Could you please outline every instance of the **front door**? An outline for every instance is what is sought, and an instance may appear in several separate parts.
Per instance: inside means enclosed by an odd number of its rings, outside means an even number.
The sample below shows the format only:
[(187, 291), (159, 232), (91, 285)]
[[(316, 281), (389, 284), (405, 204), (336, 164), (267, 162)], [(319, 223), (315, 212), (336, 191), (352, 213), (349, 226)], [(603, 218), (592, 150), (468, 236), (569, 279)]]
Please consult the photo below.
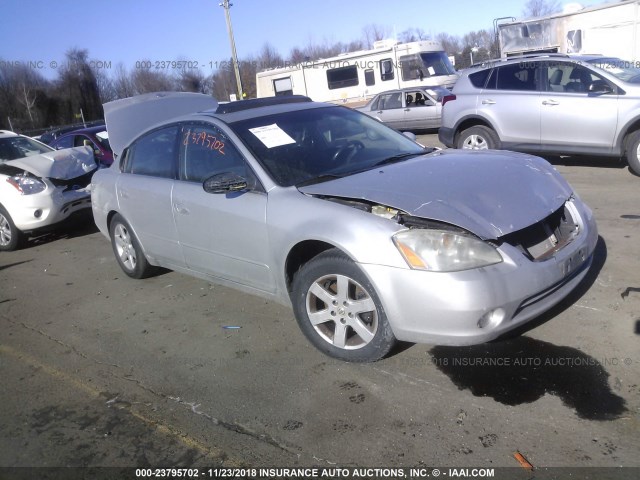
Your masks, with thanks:
[(202, 184), (204, 180), (215, 174), (228, 172), (237, 174), (250, 181), (256, 178), (240, 153), (219, 129), (209, 124), (186, 124), (181, 132), (180, 179), (174, 186), (172, 199), (175, 221), (187, 265), (192, 270), (265, 291), (273, 292), (275, 287), (269, 265), (269, 240), (266, 225), (267, 194), (258, 187), (244, 191), (215, 194), (205, 192)]

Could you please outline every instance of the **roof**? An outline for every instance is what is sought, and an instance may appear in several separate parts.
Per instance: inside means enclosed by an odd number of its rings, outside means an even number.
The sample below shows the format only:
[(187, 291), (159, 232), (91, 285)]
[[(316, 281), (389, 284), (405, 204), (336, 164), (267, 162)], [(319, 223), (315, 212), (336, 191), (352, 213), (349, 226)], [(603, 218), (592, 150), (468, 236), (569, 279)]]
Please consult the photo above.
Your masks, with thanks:
[(0, 138), (7, 138), (11, 137), (20, 136), (14, 132), (6, 130), (0, 130)]

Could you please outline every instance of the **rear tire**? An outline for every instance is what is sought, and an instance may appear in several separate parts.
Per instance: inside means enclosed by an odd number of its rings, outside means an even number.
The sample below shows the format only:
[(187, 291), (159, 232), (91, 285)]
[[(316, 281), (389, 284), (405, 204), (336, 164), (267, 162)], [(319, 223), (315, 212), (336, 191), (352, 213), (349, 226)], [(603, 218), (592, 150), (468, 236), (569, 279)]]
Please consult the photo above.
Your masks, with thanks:
[(626, 151), (627, 162), (631, 171), (636, 174), (640, 176), (640, 130), (633, 133), (628, 137), (627, 144), (627, 153)]
[(348, 257), (337, 249), (330, 249), (320, 254), (301, 267), (294, 277), (293, 284), (292, 302), (298, 324), (307, 338), (317, 349), (330, 356), (348, 362), (374, 362), (384, 357), (397, 342), (375, 289), (361, 269)]
[(0, 205), (0, 251), (13, 251), (20, 248), (23, 244), (24, 236), (23, 232), (16, 227), (11, 217), (4, 207)]
[(500, 149), (500, 142), (498, 136), (495, 131), (488, 127), (480, 125), (466, 129), (460, 133), (456, 141), (456, 148), (461, 149), (481, 150), (492, 149)]
[(148, 277), (153, 273), (154, 269), (148, 262), (138, 241), (130, 226), (119, 213), (112, 218), (110, 225), (110, 234), (113, 251), (120, 266), (125, 273), (131, 278), (140, 279)]

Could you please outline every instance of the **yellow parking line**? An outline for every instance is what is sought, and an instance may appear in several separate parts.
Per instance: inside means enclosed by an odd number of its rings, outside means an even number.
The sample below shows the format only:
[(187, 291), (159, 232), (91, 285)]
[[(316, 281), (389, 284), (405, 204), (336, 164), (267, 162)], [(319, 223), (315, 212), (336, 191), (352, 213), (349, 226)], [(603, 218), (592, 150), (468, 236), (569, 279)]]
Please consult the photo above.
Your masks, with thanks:
[[(155, 427), (160, 433), (177, 439), (188, 448), (195, 449), (204, 454), (205, 456), (218, 461), (224, 459), (224, 466), (242, 466), (242, 462), (227, 456), (222, 450), (216, 447), (210, 447), (195, 439), (185, 434), (181, 433), (174, 427), (161, 423), (133, 410), (130, 406), (122, 405), (119, 407), (128, 412), (130, 415), (151, 427)], [(34, 367), (39, 369), (50, 376), (63, 381), (94, 398), (100, 398), (101, 392), (95, 388), (68, 374), (49, 365), (43, 363), (29, 354), (19, 351), (7, 345), (0, 345), (0, 354), (5, 354)]]

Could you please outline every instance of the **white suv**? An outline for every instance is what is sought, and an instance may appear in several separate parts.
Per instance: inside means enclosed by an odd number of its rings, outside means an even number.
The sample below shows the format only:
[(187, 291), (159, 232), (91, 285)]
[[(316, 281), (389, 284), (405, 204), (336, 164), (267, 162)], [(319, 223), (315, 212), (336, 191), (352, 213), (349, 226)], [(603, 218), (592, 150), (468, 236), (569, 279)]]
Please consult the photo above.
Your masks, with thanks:
[(439, 131), (439, 139), (445, 146), (468, 149), (506, 149), (518, 151), (559, 154), (584, 154), (617, 157), (626, 156), (629, 166), (636, 174), (640, 174), (640, 62), (629, 62), (615, 58), (596, 56), (545, 55), (493, 61), (464, 72), (454, 87), (452, 94), (443, 99), (442, 126)]
[(0, 251), (10, 251), (20, 247), (26, 233), (59, 223), (76, 211), (91, 209), (89, 186), (91, 178), (97, 167), (93, 155), (92, 149), (88, 147), (78, 147), (58, 151), (34, 139), (7, 131), (0, 130)]

